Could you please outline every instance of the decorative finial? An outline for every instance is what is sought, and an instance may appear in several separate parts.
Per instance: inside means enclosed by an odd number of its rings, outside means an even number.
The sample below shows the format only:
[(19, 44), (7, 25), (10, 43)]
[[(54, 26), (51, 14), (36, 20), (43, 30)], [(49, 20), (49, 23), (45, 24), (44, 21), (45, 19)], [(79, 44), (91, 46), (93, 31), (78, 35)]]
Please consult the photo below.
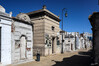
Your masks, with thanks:
[(46, 5), (43, 5), (43, 9), (46, 9)]
[(9, 13), (10, 17), (12, 16), (12, 12)]

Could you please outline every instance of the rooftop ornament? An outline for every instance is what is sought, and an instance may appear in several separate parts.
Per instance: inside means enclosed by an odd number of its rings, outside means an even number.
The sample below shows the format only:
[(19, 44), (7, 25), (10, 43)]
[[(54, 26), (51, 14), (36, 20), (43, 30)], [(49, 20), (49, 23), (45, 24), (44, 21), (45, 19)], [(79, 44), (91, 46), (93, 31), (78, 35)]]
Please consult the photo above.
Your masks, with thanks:
[(45, 6), (44, 4), (42, 9), (46, 9), (46, 4)]

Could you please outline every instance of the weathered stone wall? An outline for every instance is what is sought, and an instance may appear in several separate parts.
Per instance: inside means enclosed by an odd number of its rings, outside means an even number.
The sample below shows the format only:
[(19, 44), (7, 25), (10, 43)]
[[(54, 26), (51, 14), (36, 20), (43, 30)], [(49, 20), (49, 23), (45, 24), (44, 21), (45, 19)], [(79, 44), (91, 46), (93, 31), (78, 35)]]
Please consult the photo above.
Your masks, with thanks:
[(43, 17), (40, 17), (36, 18), (30, 20), (34, 23), (33, 28), (34, 32), (33, 33), (34, 38), (33, 39), (34, 43), (33, 41), (34, 47), (33, 46), (34, 52), (33, 50), (34, 55), (36, 55), (38, 51), (41, 55), (44, 55), (45, 50), (45, 46), (44, 41), (45, 43), (44, 38), (44, 28), (45, 30), (44, 25), (44, 21)]
[(71, 51), (75, 51), (75, 38), (65, 38), (64, 45), (63, 43), (64, 47), (63, 45), (64, 49), (63, 47), (64, 51), (64, 52)]
[[(17, 63), (23, 60), (24, 61), (29, 60), (27, 61), (32, 60), (33, 60), (33, 34), (32, 25), (26, 24), (21, 22), (13, 21), (12, 28), (13, 32), (12, 33), (12, 63)], [(21, 59), (20, 55), (21, 57), (21, 45), (22, 47), (20, 40), (21, 42), (21, 38), (22, 36), (26, 37), (26, 46), (25, 50), (26, 54), (25, 52), (25, 58), (23, 59)], [(23, 40), (23, 42), (24, 42), (24, 41)]]
[[(50, 39), (48, 40), (51, 40), (51, 45), (52, 43), (52, 36), (55, 37), (54, 46), (54, 52), (58, 53), (61, 51), (58, 52), (57, 49), (57, 39), (56, 41), (57, 32), (58, 34), (60, 30), (59, 27), (59, 22), (56, 21), (52, 19), (47, 16), (43, 16), (41, 17), (35, 18), (31, 18), (31, 20), (34, 24), (34, 52), (33, 50), (35, 56), (38, 50), (39, 51), (41, 55), (48, 55), (52, 54), (52, 45), (50, 46), (49, 47), (46, 43), (46, 35), (48, 35)], [(62, 50), (59, 48), (61, 46), (58, 46), (58, 50)], [(52, 26), (55, 28), (53, 32), (52, 27)]]
[[(55, 53), (60, 53), (61, 49), (60, 48), (60, 44), (58, 47), (57, 42), (57, 35), (58, 37), (57, 32), (58, 34), (60, 30), (59, 26), (59, 22), (52, 19), (47, 16), (43, 16), (45, 17), (45, 24), (44, 22), (45, 28), (45, 34), (49, 35), (49, 36), (51, 39), (51, 47), (49, 49), (49, 45), (48, 47), (47, 45), (45, 50), (46, 52), (45, 51), (46, 55), (52, 54), (52, 51)], [(52, 45), (52, 38), (54, 37), (55, 38), (54, 41), (54, 45)], [(54, 27), (54, 30), (52, 30), (52, 27)], [(55, 50), (52, 50), (52, 46), (53, 46), (53, 49)], [(45, 37), (45, 39), (46, 39), (46, 38)]]
[(34, 45), (37, 44), (44, 44), (44, 20), (42, 19), (38, 20), (40, 19), (35, 20), (37, 19), (33, 20), (34, 26)]

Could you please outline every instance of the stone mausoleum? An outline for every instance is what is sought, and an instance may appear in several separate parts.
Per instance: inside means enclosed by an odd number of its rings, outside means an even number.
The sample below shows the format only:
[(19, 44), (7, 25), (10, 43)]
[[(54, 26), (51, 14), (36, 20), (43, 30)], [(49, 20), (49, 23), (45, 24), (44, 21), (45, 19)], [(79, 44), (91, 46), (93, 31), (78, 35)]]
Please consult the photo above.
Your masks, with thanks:
[(33, 31), (32, 27), (33, 29), (33, 24), (32, 24), (30, 19), (29, 16), (23, 13), (18, 14), (16, 17), (12, 17), (12, 25), (11, 29), (12, 27), (11, 33), (12, 37), (11, 35), (12, 39), (11, 37), (12, 46), (11, 44), (12, 50), (11, 49), (12, 52), (12, 58), (11, 56), (12, 60), (12, 63), (19, 63), (28, 61), (28, 62), (33, 60)]
[(76, 49), (76, 38), (78, 34), (78, 32), (65, 32), (63, 35), (64, 42), (63, 43), (63, 51), (66, 52), (75, 51)]
[(12, 12), (9, 13), (11, 14), (6, 13), (4, 8), (1, 6), (0, 7), (0, 64), (5, 65), (14, 64), (26, 62), (33, 61), (33, 24), (30, 19), (28, 15), (23, 13), (18, 14), (16, 17), (12, 17)]
[(11, 12), (10, 14), (6, 13), (5, 9), (0, 5), (0, 64), (1, 62), (0, 66), (1, 66), (2, 63), (4, 65), (11, 64), (11, 26), (12, 22), (10, 21), (12, 21), (11, 16), (12, 18)]
[(33, 42), (34, 46), (33, 49), (35, 50), (33, 51), (36, 56), (37, 52), (38, 52), (42, 55), (48, 55), (58, 53), (62, 52), (61, 51), (61, 47), (60, 43), (59, 39), (60, 41), (59, 35), (60, 27), (59, 29), (59, 24), (60, 20), (59, 17), (54, 14), (48, 10), (47, 11), (46, 6), (43, 6), (43, 8), (39, 10), (30, 12), (26, 14), (30, 17), (30, 18), (32, 22), (33, 24), (34, 22), (34, 28), (33, 26), (34, 30), (34, 39), (33, 37), (34, 44)]

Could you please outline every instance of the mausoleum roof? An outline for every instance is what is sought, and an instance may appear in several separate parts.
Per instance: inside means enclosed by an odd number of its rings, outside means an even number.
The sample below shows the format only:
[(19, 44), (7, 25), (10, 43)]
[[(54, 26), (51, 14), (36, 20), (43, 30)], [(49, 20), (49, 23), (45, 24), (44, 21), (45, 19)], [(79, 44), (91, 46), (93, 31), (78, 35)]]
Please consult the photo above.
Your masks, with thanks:
[(60, 21), (61, 21), (58, 16), (57, 16), (48, 10), (47, 11), (46, 7), (43, 8), (39, 10), (33, 11), (26, 14), (29, 15), (30, 18), (34, 17), (43, 16), (41, 15), (46, 15), (51, 18), (59, 22)]

